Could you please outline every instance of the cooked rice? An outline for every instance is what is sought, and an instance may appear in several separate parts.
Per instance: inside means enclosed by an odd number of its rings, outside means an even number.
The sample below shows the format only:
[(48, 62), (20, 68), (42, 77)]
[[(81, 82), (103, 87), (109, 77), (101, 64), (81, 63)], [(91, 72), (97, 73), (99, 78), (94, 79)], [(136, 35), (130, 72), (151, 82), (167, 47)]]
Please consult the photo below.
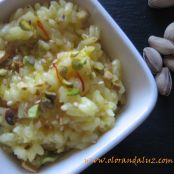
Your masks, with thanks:
[[(121, 66), (118, 58), (111, 62), (109, 57), (105, 53), (102, 48), (100, 41), (100, 28), (88, 22), (89, 14), (84, 10), (75, 4), (62, 0), (57, 1), (52, 1), (48, 4), (42, 5), (38, 3), (31, 7), (19, 8), (10, 19), (8, 23), (0, 24), (0, 65), (2, 70), (0, 73), (0, 97), (1, 101), (0, 116), (0, 143), (9, 147), (18, 159), (34, 164), (38, 163), (37, 159), (41, 159), (49, 156), (50, 152), (57, 154), (73, 149), (82, 149), (97, 141), (100, 136), (114, 126), (119, 102), (121, 105), (124, 97), (125, 90), (121, 80)], [(7, 112), (9, 108), (17, 115), (15, 118), (6, 118)], [(54, 96), (54, 100), (49, 98)]]

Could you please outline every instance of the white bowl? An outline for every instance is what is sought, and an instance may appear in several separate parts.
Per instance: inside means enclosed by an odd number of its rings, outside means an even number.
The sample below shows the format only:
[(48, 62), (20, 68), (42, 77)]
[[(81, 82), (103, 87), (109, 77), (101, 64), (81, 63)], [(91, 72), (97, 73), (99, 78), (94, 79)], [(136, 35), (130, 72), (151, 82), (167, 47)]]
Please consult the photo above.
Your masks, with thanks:
[[(99, 25), (102, 31), (102, 39), (103, 47), (111, 57), (115, 58), (119, 58), (121, 62), (123, 67), (124, 83), (126, 87), (127, 95), (127, 103), (118, 118), (113, 129), (106, 133), (100, 138), (96, 144), (89, 147), (81, 151), (73, 152), (63, 157), (56, 163), (46, 167), (42, 169), (40, 173), (45, 174), (68, 174), (77, 173), (84, 169), (93, 162), (91, 161), (101, 156), (115, 146), (121, 141), (144, 121), (152, 110), (156, 102), (157, 96), (157, 91), (154, 79), (150, 71), (144, 62), (142, 58), (133, 45), (120, 28), (100, 4), (97, 0), (75, 0), (78, 4), (86, 9), (91, 15), (91, 21), (96, 24)], [(17, 8), (27, 4), (36, 2), (36, 0), (0, 0), (0, 16), (4, 19)], [(16, 174), (22, 174), (26, 172), (16, 164), (7, 156), (4, 152), (0, 151), (0, 161), (1, 167), (0, 174), (7, 174), (11, 173)], [(89, 162), (86, 164), (84, 160), (89, 158)], [(43, 0), (40, 0), (41, 3)]]

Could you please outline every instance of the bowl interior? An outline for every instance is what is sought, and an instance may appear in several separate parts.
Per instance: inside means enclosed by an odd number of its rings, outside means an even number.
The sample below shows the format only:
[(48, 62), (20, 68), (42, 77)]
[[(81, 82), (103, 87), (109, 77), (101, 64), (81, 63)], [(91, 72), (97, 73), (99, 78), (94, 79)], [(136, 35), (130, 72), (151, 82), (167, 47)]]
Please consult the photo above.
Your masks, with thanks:
[[(119, 27), (97, 1), (89, 0), (87, 1), (75, 0), (78, 4), (86, 9), (90, 14), (91, 21), (96, 24), (100, 26), (102, 33), (102, 39), (103, 47), (112, 59), (118, 58), (121, 61), (123, 69), (123, 80), (126, 87), (127, 98), (127, 102), (119, 116), (117, 120), (114, 128), (102, 136), (96, 144), (89, 147), (81, 151), (69, 153), (64, 156), (60, 158), (58, 162), (47, 167), (42, 169), (42, 174), (53, 174), (59, 172), (64, 174), (69, 173), (76, 173), (89, 165), (92, 160), (100, 156), (117, 144), (136, 128), (148, 115), (152, 109), (156, 101), (157, 96), (157, 92), (155, 83), (153, 78), (148, 68), (135, 48)], [(7, 19), (10, 14), (17, 8), (26, 5), (31, 4), (36, 2), (36, 0), (0, 0), (0, 15), (2, 19)], [(1, 165), (7, 166), (1, 169), (1, 173), (5, 174), (9, 171), (13, 171), (13, 174), (21, 174), (25, 172), (24, 170), (19, 167), (15, 164), (13, 162), (4, 152), (0, 151), (0, 161)], [(89, 163), (84, 163), (85, 158), (89, 160)], [(43, 2), (43, 0), (37, 0), (37, 2)]]

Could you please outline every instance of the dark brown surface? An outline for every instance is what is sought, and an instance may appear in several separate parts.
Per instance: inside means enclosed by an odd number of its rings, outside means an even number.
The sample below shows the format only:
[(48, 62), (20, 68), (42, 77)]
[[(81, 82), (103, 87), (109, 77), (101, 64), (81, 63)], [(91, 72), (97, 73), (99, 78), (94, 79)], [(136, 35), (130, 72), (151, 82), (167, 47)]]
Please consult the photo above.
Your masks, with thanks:
[[(173, 88), (172, 93), (169, 97), (165, 97), (159, 96), (156, 106), (151, 114), (147, 120), (121, 143), (111, 151), (103, 157), (109, 158), (113, 156), (120, 158), (134, 158), (134, 156), (142, 157), (145, 156), (151, 158), (155, 157), (170, 158), (174, 159), (174, 90)], [(174, 21), (174, 8), (159, 10), (150, 9), (147, 5), (147, 0), (99, 0), (102, 4), (121, 27), (139, 51), (141, 54), (144, 47), (147, 46), (147, 40), (150, 35), (162, 36), (165, 29), (168, 24)], [(110, 173), (124, 174), (135, 173), (158, 174), (174, 174), (174, 165), (156, 164), (141, 164), (137, 166), (133, 164), (93, 164), (81, 174), (101, 173), (99, 174)]]

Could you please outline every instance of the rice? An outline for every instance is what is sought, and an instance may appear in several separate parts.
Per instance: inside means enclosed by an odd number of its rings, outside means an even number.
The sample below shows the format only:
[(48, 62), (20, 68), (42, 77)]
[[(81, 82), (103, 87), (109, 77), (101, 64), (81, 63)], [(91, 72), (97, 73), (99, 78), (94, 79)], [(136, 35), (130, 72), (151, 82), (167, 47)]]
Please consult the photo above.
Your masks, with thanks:
[(88, 20), (89, 14), (83, 9), (73, 3), (61, 0), (59, 1), (53, 1), (42, 5), (38, 3), (33, 6), (18, 9), (12, 16), (8, 23), (2, 23), (0, 26), (0, 53), (0, 63), (1, 67), (0, 76), (0, 97), (1, 101), (0, 116), (0, 143), (10, 148), (13, 154), (20, 160), (38, 168), (39, 166), (57, 159), (58, 155), (72, 149), (82, 149), (97, 141), (101, 135), (112, 128), (115, 123), (115, 119), (119, 104), (123, 104), (125, 89), (122, 82), (121, 65), (118, 59), (111, 60), (103, 50), (100, 41), (100, 27), (90, 24)]

